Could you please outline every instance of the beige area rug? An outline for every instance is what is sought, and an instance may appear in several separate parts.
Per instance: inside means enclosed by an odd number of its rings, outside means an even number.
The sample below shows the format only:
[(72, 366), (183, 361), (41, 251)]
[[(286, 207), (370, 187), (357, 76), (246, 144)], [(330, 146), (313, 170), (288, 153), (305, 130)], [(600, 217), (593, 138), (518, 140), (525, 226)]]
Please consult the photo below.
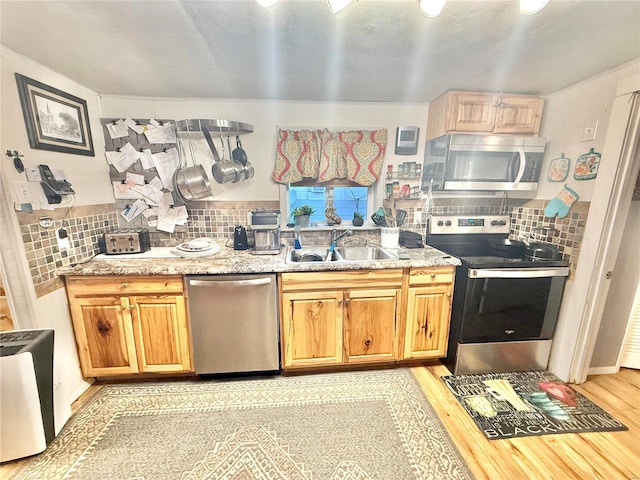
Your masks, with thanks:
[(410, 371), (406, 369), (231, 380), (211, 380), (107, 385), (84, 407), (75, 414), (46, 451), (31, 460), (14, 479), (65, 479), (194, 480), (198, 479), (261, 480), (320, 480), (469, 479), (473, 477)]

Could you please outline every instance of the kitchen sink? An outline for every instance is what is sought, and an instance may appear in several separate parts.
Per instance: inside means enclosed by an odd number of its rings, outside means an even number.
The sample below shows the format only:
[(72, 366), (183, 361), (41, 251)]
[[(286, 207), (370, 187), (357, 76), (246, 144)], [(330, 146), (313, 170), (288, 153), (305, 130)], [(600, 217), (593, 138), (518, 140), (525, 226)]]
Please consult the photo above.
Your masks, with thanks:
[[(352, 245), (336, 247), (329, 261), (345, 263), (372, 261), (380, 261), (397, 259), (397, 255), (377, 245)], [(330, 247), (328, 246), (313, 246), (296, 249), (289, 247), (286, 257), (285, 263), (290, 264), (313, 262), (322, 262), (326, 261)]]
[(391, 260), (396, 259), (398, 256), (380, 246), (374, 245), (354, 245), (352, 246), (340, 246), (336, 248), (336, 253), (339, 259), (346, 261), (368, 261)]

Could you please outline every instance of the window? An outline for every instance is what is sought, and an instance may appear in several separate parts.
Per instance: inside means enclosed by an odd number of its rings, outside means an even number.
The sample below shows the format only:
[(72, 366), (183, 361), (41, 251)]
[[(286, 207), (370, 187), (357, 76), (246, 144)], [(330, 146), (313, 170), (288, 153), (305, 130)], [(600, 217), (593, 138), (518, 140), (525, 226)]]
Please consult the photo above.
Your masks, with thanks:
[(316, 209), (310, 220), (312, 226), (326, 226), (325, 211), (328, 204), (333, 203), (337, 213), (347, 225), (353, 217), (354, 212), (357, 211), (367, 218), (368, 205), (373, 203), (371, 198), (373, 189), (370, 187), (356, 186), (328, 185), (310, 185), (306, 186), (290, 185), (286, 187), (286, 208), (287, 218), (285, 223), (292, 222), (291, 213), (294, 208), (303, 205), (309, 205)]

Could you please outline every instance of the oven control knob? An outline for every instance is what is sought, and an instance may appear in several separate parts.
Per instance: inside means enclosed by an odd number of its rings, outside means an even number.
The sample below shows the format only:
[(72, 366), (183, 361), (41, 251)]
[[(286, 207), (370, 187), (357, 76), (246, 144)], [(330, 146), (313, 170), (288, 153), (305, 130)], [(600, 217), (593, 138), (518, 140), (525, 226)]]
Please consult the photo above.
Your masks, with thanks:
[(452, 224), (453, 223), (449, 220), (448, 219), (445, 223), (445, 226), (451, 226)]
[(438, 226), (443, 226), (444, 224), (445, 223), (441, 220), (440, 219), (437, 223)]
[(506, 225), (506, 222), (504, 220), (500, 220), (498, 223), (498, 225), (502, 226)]

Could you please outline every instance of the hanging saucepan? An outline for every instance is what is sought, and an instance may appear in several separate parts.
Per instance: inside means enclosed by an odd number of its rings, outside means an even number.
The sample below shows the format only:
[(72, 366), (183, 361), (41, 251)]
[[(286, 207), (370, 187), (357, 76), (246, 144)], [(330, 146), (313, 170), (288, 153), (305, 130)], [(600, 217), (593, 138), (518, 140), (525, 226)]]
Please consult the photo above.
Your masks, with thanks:
[(225, 160), (225, 149), (224, 140), (222, 136), (222, 128), (220, 127), (220, 135), (222, 150), (222, 156), (221, 160), (215, 162), (212, 166), (212, 173), (215, 180), (219, 183), (238, 182), (238, 173), (234, 162)]
[(239, 134), (239, 129), (236, 121), (236, 148), (232, 152), (232, 159), (244, 166), (246, 166), (248, 158), (246, 152), (243, 150)]
[(187, 129), (189, 137), (189, 148), (193, 164), (194, 165), (186, 168), (186, 161), (182, 162), (185, 155), (183, 144), (178, 134), (176, 135), (180, 161), (178, 168), (175, 173), (173, 178), (174, 188), (178, 197), (186, 203), (199, 199), (211, 196), (211, 186), (205, 171), (203, 167), (196, 163), (195, 154), (193, 150), (188, 122), (187, 119)]
[(231, 146), (230, 139), (230, 135), (228, 134), (226, 139), (229, 152), (230, 160), (234, 164), (234, 168), (236, 172), (236, 177), (233, 182), (235, 183), (241, 180), (245, 180), (245, 173), (242, 164), (238, 162), (233, 159)]

